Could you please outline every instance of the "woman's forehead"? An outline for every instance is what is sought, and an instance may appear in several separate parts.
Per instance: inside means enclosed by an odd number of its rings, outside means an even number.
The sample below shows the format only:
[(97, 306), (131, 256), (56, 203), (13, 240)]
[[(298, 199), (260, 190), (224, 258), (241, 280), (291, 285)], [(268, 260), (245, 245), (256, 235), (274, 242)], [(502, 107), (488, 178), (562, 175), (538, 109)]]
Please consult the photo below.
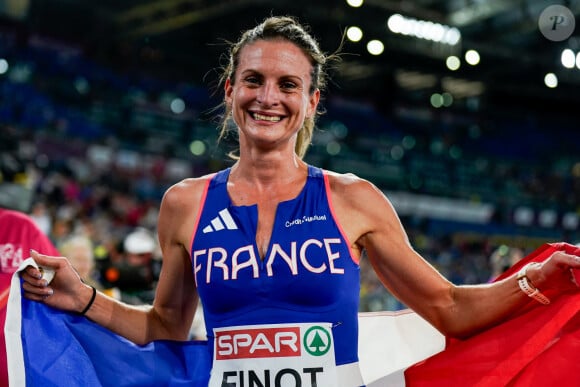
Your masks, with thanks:
[(261, 40), (245, 45), (240, 52), (238, 67), (238, 71), (248, 69), (260, 71), (264, 69), (273, 70), (283, 70), (301, 76), (310, 74), (312, 66), (307, 56), (302, 49), (293, 43), (286, 40), (277, 39), (273, 40)]

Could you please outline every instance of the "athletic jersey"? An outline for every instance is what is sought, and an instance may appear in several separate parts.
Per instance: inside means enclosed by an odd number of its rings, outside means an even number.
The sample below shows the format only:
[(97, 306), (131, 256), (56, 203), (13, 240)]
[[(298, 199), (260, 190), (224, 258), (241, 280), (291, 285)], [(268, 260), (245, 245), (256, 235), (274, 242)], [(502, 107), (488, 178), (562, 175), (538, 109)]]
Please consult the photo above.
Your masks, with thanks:
[(261, 260), (256, 242), (256, 233), (258, 216), (257, 205), (237, 206), (232, 204), (226, 188), (230, 169), (226, 169), (214, 175), (208, 183), (195, 229), (192, 247), (192, 263), (197, 287), (203, 307), (209, 346), (213, 351), (214, 328), (268, 324), (328, 322), (332, 328), (337, 365), (358, 362), (357, 348), (358, 334), (357, 318), (359, 298), (359, 263), (352, 256), (345, 235), (337, 221), (329, 197), (328, 178), (321, 169), (309, 166), (306, 184), (296, 198), (279, 203), (267, 252)]

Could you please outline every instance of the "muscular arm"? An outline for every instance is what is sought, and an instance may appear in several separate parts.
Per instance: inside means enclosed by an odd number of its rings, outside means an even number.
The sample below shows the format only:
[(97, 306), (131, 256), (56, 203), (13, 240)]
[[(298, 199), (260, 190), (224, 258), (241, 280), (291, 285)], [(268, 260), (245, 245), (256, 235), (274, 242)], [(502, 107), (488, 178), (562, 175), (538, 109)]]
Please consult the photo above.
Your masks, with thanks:
[(191, 239), (193, 234), (203, 187), (205, 180), (188, 180), (177, 185), (167, 192), (162, 203), (158, 223), (158, 234), (164, 261), (156, 291), (153, 309), (160, 324), (152, 325), (160, 330), (152, 336), (183, 340), (187, 338), (196, 309), (198, 301), (198, 297), (190, 257)]
[[(498, 323), (516, 309), (528, 302), (528, 297), (520, 290), (514, 277), (510, 277), (497, 283), (468, 286), (456, 286), (446, 279), (413, 249), (395, 211), (385, 195), (370, 183), (350, 175), (336, 175), (330, 179), (336, 212), (350, 240), (355, 243), (357, 249), (365, 249), (378, 276), (386, 287), (400, 300), (427, 320), (445, 335), (456, 337), (466, 337)], [(542, 279), (538, 272), (529, 272), (533, 283), (540, 283)], [(541, 286), (559, 286), (554, 282)], [(572, 259), (572, 257), (564, 257), (562, 259)]]
[[(182, 340), (187, 339), (198, 301), (189, 255), (189, 249), (202, 188), (204, 183), (203, 179), (189, 179), (173, 186), (166, 192), (161, 205), (158, 223), (159, 242), (162, 250), (163, 262), (154, 302), (152, 306), (134, 306), (125, 304), (99, 293), (86, 315), (89, 319), (138, 344), (143, 344), (159, 339)], [(23, 287), (26, 297), (36, 300), (42, 300), (47, 304), (64, 310), (79, 311), (87, 304), (92, 294), (92, 289), (82, 283), (66, 259), (37, 255), (33, 256), (39, 265), (54, 268), (56, 273), (53, 282), (48, 286), (42, 284), (41, 280), (33, 278), (40, 273), (28, 269)], [(44, 299), (43, 295), (53, 290), (53, 294)]]

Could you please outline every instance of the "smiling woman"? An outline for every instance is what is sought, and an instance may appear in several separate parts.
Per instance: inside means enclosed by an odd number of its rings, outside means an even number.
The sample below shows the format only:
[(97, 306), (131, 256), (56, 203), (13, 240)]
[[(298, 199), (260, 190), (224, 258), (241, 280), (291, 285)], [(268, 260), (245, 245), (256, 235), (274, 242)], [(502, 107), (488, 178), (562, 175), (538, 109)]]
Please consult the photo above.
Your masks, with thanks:
[(24, 296), (70, 312), (82, 311), (86, 317), (139, 345), (156, 340), (186, 340), (198, 303), (202, 302), (212, 366), (209, 386), (237, 383), (250, 386), (263, 376), (264, 384), (281, 385), (281, 380), (310, 380), (312, 385), (347, 387), (363, 386), (358, 354), (358, 319), (360, 282), (360, 260), (367, 257), (385, 287), (448, 338), (465, 338), (495, 326), (529, 306), (530, 291), (555, 301), (561, 294), (580, 290), (570, 274), (580, 267), (580, 258), (569, 250), (552, 252), (545, 260), (491, 284), (457, 286), (445, 278), (414, 250), (390, 201), (374, 184), (353, 174), (340, 174), (310, 165), (302, 159), (310, 142), (325, 80), (324, 69), (328, 59), (302, 25), (291, 17), (271, 17), (245, 33), (230, 49), (230, 60), (223, 76), (225, 115), (222, 133), (231, 125), (238, 131), (240, 151), (232, 166), (215, 173), (183, 180), (169, 188), (162, 199), (157, 228), (164, 261), (152, 307), (138, 309), (112, 299), (82, 283), (66, 258), (31, 254), (38, 264), (55, 270), (54, 282), (48, 285), (37, 268), (28, 268), (22, 276)]
[[(303, 103), (308, 104), (310, 109), (297, 135), (296, 152), (300, 157), (304, 156), (312, 138), (315, 123), (316, 115), (320, 113), (317, 106), (321, 91), (326, 87), (326, 77), (325, 69), (330, 61), (339, 60), (337, 55), (325, 55), (320, 49), (314, 38), (308, 34), (305, 28), (289, 17), (280, 17), (265, 20), (259, 27), (245, 32), (237, 43), (233, 44), (230, 49), (230, 59), (221, 79), (226, 86), (225, 114), (220, 138), (224, 137), (230, 127), (229, 122), (232, 117), (232, 105), (228, 98), (228, 88), (240, 80), (256, 88), (261, 85), (260, 101), (268, 103), (264, 98), (276, 97), (269, 94), (275, 90), (270, 90), (270, 85), (263, 85), (263, 74), (254, 72), (259, 70), (251, 67), (251, 63), (240, 63), (242, 59), (241, 51), (248, 46), (258, 44), (253, 50), (254, 54), (248, 58), (260, 61), (262, 55), (270, 56), (269, 63), (265, 61), (262, 65), (270, 66), (273, 62), (282, 67), (276, 74), (280, 79), (274, 79), (275, 89), (288, 94), (295, 94), (298, 90), (304, 99)], [(275, 115), (263, 114), (266, 120), (275, 120), (282, 117)], [(279, 44), (289, 46), (290, 51), (275, 49)], [(240, 65), (249, 67), (240, 72)], [(261, 114), (259, 109), (255, 114)]]
[(249, 43), (241, 49), (241, 56), (236, 72), (225, 80), (225, 101), (232, 118), (239, 130), (240, 152), (245, 149), (244, 144), (249, 141), (268, 147), (277, 146), (282, 140), (290, 146), (294, 144), (283, 139), (298, 136), (302, 143), (296, 145), (297, 151), (303, 154), (310, 141), (314, 124), (314, 118), (320, 95), (319, 88), (310, 93), (311, 77), (311, 65), (300, 48), (289, 42), (278, 40)]

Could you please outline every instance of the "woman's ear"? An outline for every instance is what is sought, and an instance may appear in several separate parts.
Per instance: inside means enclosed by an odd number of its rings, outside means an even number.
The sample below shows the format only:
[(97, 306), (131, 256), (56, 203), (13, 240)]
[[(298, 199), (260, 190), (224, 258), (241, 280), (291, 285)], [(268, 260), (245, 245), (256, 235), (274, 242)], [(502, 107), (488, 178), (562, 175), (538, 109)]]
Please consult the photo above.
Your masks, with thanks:
[(224, 100), (226, 104), (226, 105), (230, 105), (233, 91), (233, 86), (231, 83), (230, 79), (229, 78), (225, 80), (224, 89)]
[(321, 90), (317, 89), (309, 96), (309, 98), (306, 117), (312, 117), (315, 115), (316, 111), (320, 98), (320, 91)]

